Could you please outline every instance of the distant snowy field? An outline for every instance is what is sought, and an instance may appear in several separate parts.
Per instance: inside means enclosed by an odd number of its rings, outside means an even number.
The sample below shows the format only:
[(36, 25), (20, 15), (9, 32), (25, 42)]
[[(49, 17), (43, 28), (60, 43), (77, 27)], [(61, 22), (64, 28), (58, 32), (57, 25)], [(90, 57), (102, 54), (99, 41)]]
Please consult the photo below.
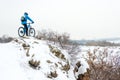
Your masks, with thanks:
[(112, 41), (113, 40), (107, 42), (117, 43), (120, 43), (120, 40)]

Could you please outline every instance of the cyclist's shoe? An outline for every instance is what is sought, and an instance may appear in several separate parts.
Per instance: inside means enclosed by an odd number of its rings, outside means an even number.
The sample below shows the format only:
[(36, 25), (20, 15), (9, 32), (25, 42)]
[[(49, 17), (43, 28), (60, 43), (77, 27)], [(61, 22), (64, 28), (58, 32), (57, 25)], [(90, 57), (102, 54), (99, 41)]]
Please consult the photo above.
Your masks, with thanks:
[(29, 37), (25, 35), (25, 36), (22, 37), (28, 39)]

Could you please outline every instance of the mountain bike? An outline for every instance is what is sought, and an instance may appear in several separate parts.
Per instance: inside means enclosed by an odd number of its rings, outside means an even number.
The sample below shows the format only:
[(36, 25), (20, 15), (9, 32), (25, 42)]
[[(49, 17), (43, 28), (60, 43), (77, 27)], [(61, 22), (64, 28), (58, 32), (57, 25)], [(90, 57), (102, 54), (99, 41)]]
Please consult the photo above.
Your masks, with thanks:
[[(31, 24), (34, 24), (32, 23), (27, 23), (28, 31), (28, 36), (35, 37), (35, 29), (31, 27)], [(26, 29), (23, 27), (19, 27), (18, 31), (18, 35), (21, 37), (23, 37), (26, 33)]]

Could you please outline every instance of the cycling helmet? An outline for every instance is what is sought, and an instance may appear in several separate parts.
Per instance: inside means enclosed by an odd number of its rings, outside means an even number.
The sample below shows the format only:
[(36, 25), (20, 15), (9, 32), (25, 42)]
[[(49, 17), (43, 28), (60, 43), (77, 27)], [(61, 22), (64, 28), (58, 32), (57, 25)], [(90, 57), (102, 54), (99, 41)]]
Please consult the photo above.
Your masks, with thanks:
[(23, 14), (28, 15), (28, 13), (26, 12)]

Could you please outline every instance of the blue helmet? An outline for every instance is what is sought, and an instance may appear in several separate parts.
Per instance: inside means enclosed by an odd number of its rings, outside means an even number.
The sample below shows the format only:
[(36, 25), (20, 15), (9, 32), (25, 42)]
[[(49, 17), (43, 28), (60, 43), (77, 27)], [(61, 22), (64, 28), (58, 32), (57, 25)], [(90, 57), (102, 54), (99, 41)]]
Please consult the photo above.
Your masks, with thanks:
[(26, 13), (25, 11), (24, 15), (28, 15), (27, 11)]

